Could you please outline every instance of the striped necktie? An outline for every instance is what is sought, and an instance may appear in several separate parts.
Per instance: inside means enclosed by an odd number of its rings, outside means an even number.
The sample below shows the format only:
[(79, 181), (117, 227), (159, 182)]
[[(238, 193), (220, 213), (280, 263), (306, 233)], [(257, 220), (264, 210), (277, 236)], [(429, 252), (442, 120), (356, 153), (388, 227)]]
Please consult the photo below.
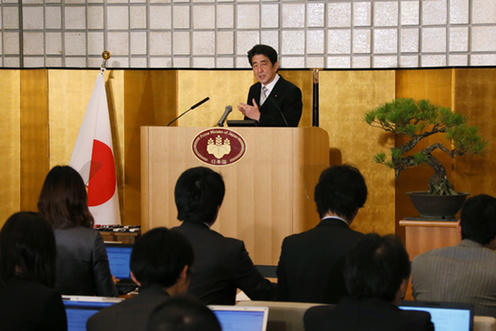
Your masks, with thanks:
[(268, 96), (268, 91), (267, 87), (263, 86), (262, 89), (262, 93), (260, 101), (260, 105), (264, 105), (263, 104), (267, 98)]

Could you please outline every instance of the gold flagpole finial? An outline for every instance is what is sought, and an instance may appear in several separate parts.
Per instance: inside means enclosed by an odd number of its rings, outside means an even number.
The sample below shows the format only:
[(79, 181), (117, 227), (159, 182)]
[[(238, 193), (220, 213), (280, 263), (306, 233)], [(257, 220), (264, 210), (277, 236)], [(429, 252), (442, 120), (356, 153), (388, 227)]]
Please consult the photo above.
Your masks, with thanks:
[(108, 60), (111, 56), (111, 53), (109, 51), (105, 50), (102, 54), (103, 61), (101, 66), (101, 70), (104, 71), (106, 68), (106, 64)]

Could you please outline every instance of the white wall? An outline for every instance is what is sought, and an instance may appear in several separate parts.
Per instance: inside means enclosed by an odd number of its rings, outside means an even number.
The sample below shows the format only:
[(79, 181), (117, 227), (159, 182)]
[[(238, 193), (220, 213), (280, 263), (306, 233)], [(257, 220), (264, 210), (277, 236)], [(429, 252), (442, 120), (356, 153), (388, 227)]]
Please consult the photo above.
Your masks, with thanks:
[(0, 31), (0, 67), (98, 67), (102, 64), (101, 52), (106, 49), (112, 53), (107, 68), (138, 68), (170, 67), (181, 68), (247, 68), (248, 64), (245, 53), (255, 43), (267, 43), (278, 50), (282, 68), (382, 68), (415, 67), (476, 66), (496, 65), (496, 0), (335, 0), (331, 1), (309, 0), (247, 0), (241, 1), (219, 0), (24, 0), (1, 0)]

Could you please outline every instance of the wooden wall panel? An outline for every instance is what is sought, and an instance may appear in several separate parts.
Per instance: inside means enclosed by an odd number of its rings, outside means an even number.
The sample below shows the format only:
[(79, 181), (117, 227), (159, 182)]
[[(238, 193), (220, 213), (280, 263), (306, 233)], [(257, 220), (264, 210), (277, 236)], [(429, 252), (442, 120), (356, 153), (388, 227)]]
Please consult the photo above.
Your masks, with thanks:
[(373, 158), (374, 154), (381, 150), (390, 148), (394, 143), (392, 139), (384, 136), (380, 130), (367, 125), (363, 118), (366, 112), (385, 102), (393, 99), (395, 95), (395, 71), (321, 71), (320, 76), (320, 126), (328, 132), (330, 141), (331, 157), (330, 164), (350, 163), (358, 167), (362, 173), (366, 181), (368, 189), (368, 199), (363, 209), (359, 211), (358, 215), (351, 227), (361, 232), (377, 232), (381, 234), (395, 233), (394, 215), (395, 211), (393, 173), (390, 169), (374, 163)]
[(49, 168), (49, 156), (50, 152), (49, 141), (49, 134), (48, 77), (48, 71), (45, 69), (38, 69), (34, 70), (21, 70), (20, 93), (21, 101), (20, 108), (21, 144), (20, 148), (21, 162), (21, 210), (37, 211), (37, 203), (41, 186), (44, 180), (46, 173)]
[(121, 165), (125, 175), (122, 185), (121, 196), (122, 202), (121, 207), (124, 225), (141, 225), (141, 190), (140, 153), (140, 127), (146, 125), (154, 125), (165, 126), (176, 117), (177, 70), (134, 70), (124, 72), (124, 148), (120, 159), (125, 163)]
[(0, 222), (0, 228), (9, 216), (20, 209), (20, 197), (21, 165), (20, 145), (21, 141), (20, 136), (20, 75), (20, 70), (0, 70), (0, 82), (2, 87), (0, 90), (0, 112), (2, 119), (0, 122), (0, 154), (2, 157), (2, 171), (0, 171), (0, 181), (2, 184), (0, 191)]
[(479, 126), (479, 132), (485, 140), (489, 142), (486, 150), (483, 155), (469, 155), (458, 158), (455, 161), (454, 181), (457, 189), (460, 190), (470, 192), (471, 196), (482, 193), (496, 196), (496, 176), (493, 171), (496, 167), (496, 87), (495, 82), (496, 80), (496, 68), (485, 68), (477, 69), (455, 69), (455, 78), (454, 99), (455, 111), (467, 115), (469, 124)]

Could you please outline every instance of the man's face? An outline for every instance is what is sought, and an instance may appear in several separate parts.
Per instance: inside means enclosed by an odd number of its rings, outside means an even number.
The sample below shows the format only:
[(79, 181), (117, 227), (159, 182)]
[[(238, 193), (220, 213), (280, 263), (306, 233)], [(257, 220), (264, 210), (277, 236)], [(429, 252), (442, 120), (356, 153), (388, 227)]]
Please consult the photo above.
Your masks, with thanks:
[(269, 84), (273, 80), (276, 75), (279, 65), (278, 61), (273, 65), (269, 59), (265, 55), (257, 54), (252, 57), (252, 67), (254, 74), (257, 79), (261, 84), (265, 85)]

